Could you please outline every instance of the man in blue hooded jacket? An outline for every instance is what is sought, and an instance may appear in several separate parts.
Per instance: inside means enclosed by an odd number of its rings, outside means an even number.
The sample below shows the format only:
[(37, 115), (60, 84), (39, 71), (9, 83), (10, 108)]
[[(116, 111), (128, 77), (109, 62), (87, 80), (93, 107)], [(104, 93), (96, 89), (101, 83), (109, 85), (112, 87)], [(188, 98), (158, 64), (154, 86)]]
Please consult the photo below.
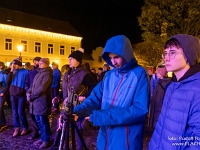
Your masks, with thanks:
[(133, 53), (133, 51), (129, 39), (123, 35), (119, 35), (111, 38), (107, 42), (103, 52), (102, 56), (106, 63), (114, 68), (114, 69), (107, 72), (104, 78), (93, 90), (89, 97), (78, 106), (74, 108), (74, 112), (81, 115), (82, 114), (89, 115), (88, 119), (92, 122), (94, 126), (100, 126), (97, 142), (97, 148), (101, 150), (103, 149), (124, 150), (128, 149), (131, 150), (142, 150), (143, 140), (143, 135), (145, 119), (146, 115), (148, 111), (149, 97), (149, 90), (148, 79), (147, 75), (145, 71), (142, 67), (138, 65)]
[(200, 85), (200, 67), (199, 63), (200, 57), (200, 46), (199, 39), (190, 35), (183, 34), (179, 34), (172, 37), (165, 43), (163, 57), (167, 71), (173, 72), (173, 76), (170, 85), (167, 86), (164, 97), (163, 102), (162, 109), (154, 132), (149, 144), (149, 150), (176, 150), (180, 149), (195, 150), (200, 149)]

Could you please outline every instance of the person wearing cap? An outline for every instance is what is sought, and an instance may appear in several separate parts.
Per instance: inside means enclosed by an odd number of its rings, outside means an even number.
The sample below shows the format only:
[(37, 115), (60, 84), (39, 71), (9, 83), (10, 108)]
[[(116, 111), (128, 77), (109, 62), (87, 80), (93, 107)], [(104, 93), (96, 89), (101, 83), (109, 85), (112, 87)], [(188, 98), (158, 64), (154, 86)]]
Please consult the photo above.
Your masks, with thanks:
[[(33, 60), (33, 69), (29, 71), (28, 75), (25, 82), (25, 86), (26, 92), (27, 92), (29, 88), (30, 88), (33, 83), (34, 78), (38, 72), (37, 70), (39, 67), (39, 62), (41, 58), (42, 57), (35, 57)], [(31, 116), (30, 118), (31, 120), (30, 124), (33, 130), (30, 137), (27, 139), (31, 139), (33, 140), (37, 138), (38, 136), (39, 138), (39, 128), (37, 122), (35, 118), (35, 116), (32, 112), (30, 115)], [(31, 103), (33, 102), (28, 102)]]
[[(53, 76), (52, 91), (52, 99), (58, 97), (59, 93), (60, 86), (61, 76), (61, 72), (58, 68), (58, 64), (55, 62), (53, 62), (52, 65), (53, 72)], [(52, 113), (54, 113), (58, 111), (59, 109), (59, 103), (57, 102), (58, 103), (54, 103), (52, 109)]]
[(167, 77), (167, 73), (168, 73), (164, 64), (162, 64), (158, 66), (156, 70), (156, 75), (158, 78), (159, 79), (154, 90), (154, 92), (152, 98), (150, 102), (150, 116), (149, 125), (150, 129), (154, 129), (156, 124), (161, 111), (165, 90), (170, 82), (171, 80), (171, 78)]
[[(74, 88), (74, 90), (79, 96), (79, 101), (83, 101), (90, 93), (96, 84), (95, 80), (85, 69), (81, 67), (82, 63), (82, 58), (84, 50), (81, 47), (80, 49), (75, 51), (71, 53), (68, 57), (70, 68), (65, 74), (62, 81), (62, 85), (63, 97), (64, 101), (63, 104), (66, 104), (70, 89), (73, 85)], [(84, 117), (80, 117), (76, 122), (78, 128), (83, 135), (84, 124), (85, 122)], [(61, 133), (61, 126), (60, 128), (61, 122), (58, 126), (58, 130), (56, 134), (56, 137), (54, 141), (54, 147), (57, 147)], [(76, 146), (77, 150), (82, 150), (82, 143), (77, 133), (76, 134)], [(60, 118), (64, 117), (63, 116), (63, 110), (60, 115)]]
[(164, 48), (163, 57), (167, 71), (173, 73), (172, 79), (165, 92), (162, 108), (161, 112), (159, 117), (153, 134), (151, 139), (149, 143), (149, 150), (163, 150), (192, 149), (200, 149), (199, 139), (200, 135), (200, 87), (199, 89), (200, 81), (200, 63), (199, 65), (200, 57), (200, 44), (199, 39), (193, 36), (185, 34), (178, 34), (173, 36), (165, 43)]
[[(17, 135), (21, 134), (19, 135), (24, 135), (28, 134), (28, 124), (26, 115), (25, 111), (26, 101), (26, 94), (25, 85), (25, 81), (28, 75), (28, 70), (24, 68), (22, 68), (22, 63), (20, 58), (16, 58), (18, 59), (14, 59), (11, 65), (11, 69), (7, 77), (7, 82), (10, 87), (9, 89), (10, 95), (10, 99), (12, 107), (13, 122), (15, 131), (14, 130), (13, 137), (19, 136)], [(20, 131), (20, 122), (21, 120), (22, 130), (20, 134)]]
[(7, 74), (5, 74), (3, 73), (5, 66), (6, 65), (2, 62), (0, 62), (0, 130), (1, 132), (2, 128), (6, 126), (6, 121), (4, 113), (4, 104), (6, 97), (6, 96), (3, 91), (6, 86), (6, 82)]
[(74, 108), (74, 113), (81, 115), (90, 115), (86, 119), (93, 123), (94, 126), (100, 126), (97, 142), (97, 149), (102, 150), (123, 150), (127, 149), (132, 150), (142, 150), (143, 144), (144, 127), (145, 123), (146, 115), (148, 111), (149, 99), (149, 88), (148, 77), (146, 73), (145, 69), (138, 65), (137, 61), (134, 55), (130, 41), (126, 36), (122, 35), (118, 35), (111, 38), (107, 41), (102, 54), (102, 58), (105, 60), (108, 65), (114, 68), (105, 74), (104, 79), (94, 88), (89, 97), (88, 97), (79, 105)]
[(34, 78), (33, 82), (27, 92), (27, 100), (31, 102), (30, 105), (30, 113), (35, 115), (35, 118), (37, 122), (41, 133), (40, 135), (40, 139), (35, 142), (34, 141), (34, 145), (40, 149), (43, 149), (48, 147), (50, 143), (50, 126), (48, 116), (49, 115), (51, 114), (51, 89), (53, 74), (53, 72), (50, 66), (49, 67), (50, 62), (48, 58), (41, 58), (39, 62), (39, 68), (37, 69), (37, 73)]

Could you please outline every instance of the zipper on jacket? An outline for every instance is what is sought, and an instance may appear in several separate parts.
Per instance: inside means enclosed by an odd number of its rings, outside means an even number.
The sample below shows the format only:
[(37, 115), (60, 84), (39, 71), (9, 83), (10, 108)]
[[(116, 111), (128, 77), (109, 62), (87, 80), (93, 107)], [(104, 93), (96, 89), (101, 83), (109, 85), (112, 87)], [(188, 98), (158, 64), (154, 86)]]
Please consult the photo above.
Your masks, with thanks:
[(129, 134), (129, 129), (127, 124), (126, 127), (126, 146), (128, 150), (129, 148), (129, 138), (128, 140)]
[[(114, 97), (110, 106), (110, 110), (113, 106), (118, 92), (118, 90), (124, 78), (124, 74), (122, 74), (122, 78), (119, 83), (117, 87), (115, 94), (114, 92)], [(108, 132), (110, 128), (110, 126), (108, 126), (108, 128), (106, 132), (106, 145), (104, 150), (106, 150), (108, 147)]]
[(115, 94), (114, 92), (114, 97), (110, 106), (110, 108), (112, 108), (114, 104), (118, 91), (119, 88), (124, 78), (124, 74), (122, 74), (122, 78), (119, 83), (117, 87)]

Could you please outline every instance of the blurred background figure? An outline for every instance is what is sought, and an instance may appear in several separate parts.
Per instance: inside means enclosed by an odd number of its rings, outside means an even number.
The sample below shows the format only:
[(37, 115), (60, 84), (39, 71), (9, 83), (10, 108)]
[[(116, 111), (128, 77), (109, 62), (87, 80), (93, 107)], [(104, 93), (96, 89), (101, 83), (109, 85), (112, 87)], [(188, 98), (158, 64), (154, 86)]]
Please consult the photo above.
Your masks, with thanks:
[(97, 74), (91, 71), (90, 66), (88, 62), (84, 62), (86, 63), (83, 63), (82, 67), (88, 71), (94, 79), (97, 83)]
[[(55, 62), (52, 63), (53, 75), (52, 90), (52, 99), (56, 97), (58, 97), (59, 93), (60, 86), (61, 76), (61, 72), (58, 68), (58, 64)], [(57, 102), (58, 103), (53, 103), (52, 109), (52, 113), (56, 113), (59, 109), (59, 103)]]
[(6, 86), (6, 82), (7, 74), (3, 74), (3, 72), (5, 68), (5, 64), (2, 62), (0, 62), (0, 130), (1, 132), (2, 128), (6, 126), (6, 121), (4, 111), (4, 105), (6, 97), (6, 95), (3, 91)]
[(97, 77), (97, 81), (99, 82), (103, 79), (104, 75), (103, 72), (103, 68), (99, 67), (101, 68), (98, 68)]
[(163, 99), (167, 85), (170, 83), (171, 79), (171, 78), (168, 77), (167, 74), (168, 73), (166, 69), (165, 65), (159, 65), (156, 70), (156, 76), (158, 77), (158, 81), (154, 90), (152, 98), (150, 102), (151, 103), (150, 106), (150, 120), (149, 127), (153, 129), (154, 129), (156, 124), (161, 111), (162, 106), (163, 102)]
[(91, 68), (91, 72), (95, 73), (96, 75), (96, 70), (93, 68)]
[(104, 76), (106, 72), (110, 70), (110, 68), (108, 64), (104, 64), (103, 66), (103, 70)]
[(33, 68), (33, 66), (29, 63), (31, 62), (26, 62), (25, 65), (25, 69), (30, 70), (34, 69)]
[(153, 67), (149, 67), (147, 70), (147, 74), (149, 75), (149, 79), (151, 80), (153, 73), (154, 75), (154, 71)]

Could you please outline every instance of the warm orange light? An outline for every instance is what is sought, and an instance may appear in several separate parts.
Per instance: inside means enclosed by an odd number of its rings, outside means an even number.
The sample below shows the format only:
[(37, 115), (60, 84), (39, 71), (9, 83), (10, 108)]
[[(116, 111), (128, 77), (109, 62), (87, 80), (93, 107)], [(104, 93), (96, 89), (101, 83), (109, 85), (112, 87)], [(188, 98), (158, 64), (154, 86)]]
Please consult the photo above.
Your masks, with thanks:
[(82, 39), (83, 38), (69, 35), (67, 35), (55, 33), (44, 31), (37, 30), (33, 29), (26, 28), (14, 26), (2, 24), (0, 24), (0, 29), (4, 30), (8, 30), (17, 32), (29, 34), (33, 35), (37, 35), (49, 37), (54, 38), (66, 39), (73, 40), (77, 40), (81, 41)]
[(17, 48), (19, 52), (22, 52), (23, 48), (23, 46), (22, 45), (18, 45)]

